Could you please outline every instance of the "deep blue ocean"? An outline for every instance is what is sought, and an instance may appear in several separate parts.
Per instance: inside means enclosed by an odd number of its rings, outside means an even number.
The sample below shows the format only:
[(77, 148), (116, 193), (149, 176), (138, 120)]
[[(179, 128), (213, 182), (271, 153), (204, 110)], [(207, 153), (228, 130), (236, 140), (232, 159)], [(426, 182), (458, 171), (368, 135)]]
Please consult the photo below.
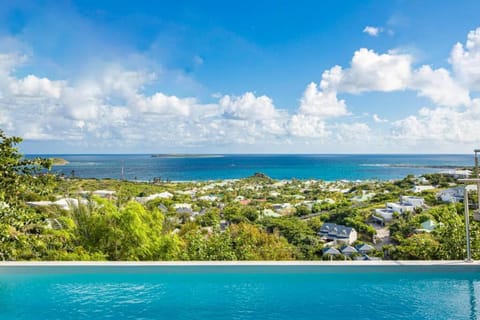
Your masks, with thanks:
[[(473, 155), (345, 155), (332, 154), (316, 155), (222, 155), (214, 157), (181, 157), (177, 158), (159, 157), (153, 157), (149, 154), (119, 155), (58, 155), (41, 155), (45, 157), (60, 157), (70, 162), (66, 166), (53, 166), (53, 171), (68, 176), (73, 174), (78, 177), (87, 178), (109, 178), (118, 179), (122, 178), (122, 165), (124, 169), (124, 178), (130, 180), (150, 181), (155, 178), (168, 179), (173, 181), (208, 180), (243, 178), (250, 176), (257, 172), (262, 172), (275, 179), (319, 179), (330, 181), (343, 179), (350, 180), (359, 180), (374, 179), (385, 180), (402, 178), (409, 174), (420, 175), (426, 173), (437, 172), (452, 167), (472, 166), (474, 162)], [(36, 155), (27, 155), (31, 157)]]

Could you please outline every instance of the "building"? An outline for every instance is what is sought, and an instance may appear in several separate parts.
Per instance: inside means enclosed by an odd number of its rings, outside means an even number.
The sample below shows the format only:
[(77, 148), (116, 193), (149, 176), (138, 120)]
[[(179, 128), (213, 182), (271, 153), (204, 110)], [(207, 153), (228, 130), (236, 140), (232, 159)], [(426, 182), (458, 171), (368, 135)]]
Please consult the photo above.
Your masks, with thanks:
[[(443, 190), (438, 193), (437, 193), (436, 197), (444, 202), (453, 203), (463, 202), (464, 198), (464, 187), (462, 186), (458, 186), (460, 187), (456, 187)], [(469, 185), (466, 187), (468, 192), (477, 190), (477, 186), (475, 185)]]
[(415, 186), (410, 190), (415, 193), (420, 193), (424, 191), (431, 190), (432, 190), (435, 188), (431, 185), (418, 185), (420, 186)]
[(173, 196), (174, 195), (169, 192), (163, 192), (161, 193), (153, 194), (149, 196), (143, 197), (136, 197), (135, 200), (140, 203), (144, 204), (152, 200), (157, 199), (171, 199)]
[(400, 203), (406, 205), (410, 205), (414, 207), (414, 209), (417, 208), (424, 206), (425, 203), (424, 198), (420, 197), (410, 196), (401, 196), (400, 199)]
[(357, 240), (357, 233), (354, 228), (336, 224), (332, 223), (324, 223), (317, 234), (324, 239), (329, 241), (333, 241), (336, 243), (344, 243), (349, 245), (353, 243), (353, 242)]
[(364, 254), (368, 254), (370, 252), (375, 250), (376, 249), (372, 246), (368, 244), (360, 244), (362, 245), (357, 245), (356, 249), (357, 249), (359, 253)]
[(472, 171), (470, 170), (455, 169), (451, 170), (445, 170), (438, 173), (449, 176), (451, 176), (456, 179), (461, 179), (470, 177), (472, 175)]
[(381, 219), (385, 222), (388, 222), (392, 220), (395, 213), (399, 214), (403, 214), (406, 212), (414, 212), (416, 208), (424, 207), (424, 198), (420, 197), (410, 196), (400, 196), (400, 202), (394, 203), (386, 203), (386, 207), (379, 209), (375, 209), (374, 219)]

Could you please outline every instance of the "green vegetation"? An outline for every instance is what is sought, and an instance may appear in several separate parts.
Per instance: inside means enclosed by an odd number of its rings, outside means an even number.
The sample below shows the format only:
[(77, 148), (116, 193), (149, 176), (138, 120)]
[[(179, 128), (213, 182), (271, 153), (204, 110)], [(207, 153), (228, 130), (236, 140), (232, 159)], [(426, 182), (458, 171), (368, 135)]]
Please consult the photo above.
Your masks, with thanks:
[[(280, 181), (272, 179), (261, 173), (239, 180), (175, 183), (157, 180), (151, 183), (142, 183), (130, 181), (66, 178), (46, 173), (52, 164), (52, 159), (24, 159), (16, 147), (22, 140), (17, 137), (8, 137), (0, 130), (0, 260), (294, 260), (345, 259), (379, 257), (390, 259), (463, 259), (465, 255), (465, 232), (462, 204), (445, 204), (436, 197), (437, 192), (456, 183), (455, 179), (438, 174), (424, 175), (421, 180), (433, 185), (432, 189), (416, 195), (426, 200), (424, 205), (401, 214), (395, 213), (393, 219), (382, 226), (375, 224), (375, 209), (385, 207), (385, 202), (397, 202), (402, 195), (414, 195), (411, 188), (419, 184), (419, 177), (410, 176), (398, 181), (334, 182), (290, 180)], [(351, 246), (367, 243), (376, 248), (367, 255), (358, 252), (350, 256), (331, 256), (323, 254), (325, 247), (343, 248), (341, 243), (327, 241), (318, 234), (324, 222), (355, 228), (357, 235)], [(472, 253), (475, 259), (480, 259), (480, 226), (471, 216)], [(421, 223), (432, 220), (436, 226), (431, 232), (421, 231)]]
[(69, 163), (68, 161), (62, 158), (50, 158), (51, 164), (54, 166), (61, 166), (65, 165)]

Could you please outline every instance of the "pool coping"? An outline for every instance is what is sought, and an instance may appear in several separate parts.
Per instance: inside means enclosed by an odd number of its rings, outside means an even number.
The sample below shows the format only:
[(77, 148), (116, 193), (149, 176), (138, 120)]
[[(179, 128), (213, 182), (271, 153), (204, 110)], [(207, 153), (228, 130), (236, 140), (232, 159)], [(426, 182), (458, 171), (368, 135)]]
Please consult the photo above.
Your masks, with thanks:
[(63, 261), (29, 261), (19, 262), (0, 262), (0, 276), (8, 274), (139, 274), (272, 274), (367, 274), (380, 273), (403, 274), (408, 273), (437, 274), (437, 273), (462, 275), (475, 273), (480, 275), (480, 262), (450, 261), (237, 261), (163, 261), (131, 262), (123, 261), (119, 262)]
[(480, 267), (480, 261), (467, 262), (462, 260), (399, 260), (397, 261), (389, 260), (387, 261), (0, 261), (0, 267), (45, 266), (73, 266), (77, 267), (84, 266), (124, 266), (159, 267), (166, 266), (170, 267), (175, 266), (268, 266), (359, 266), (447, 266)]

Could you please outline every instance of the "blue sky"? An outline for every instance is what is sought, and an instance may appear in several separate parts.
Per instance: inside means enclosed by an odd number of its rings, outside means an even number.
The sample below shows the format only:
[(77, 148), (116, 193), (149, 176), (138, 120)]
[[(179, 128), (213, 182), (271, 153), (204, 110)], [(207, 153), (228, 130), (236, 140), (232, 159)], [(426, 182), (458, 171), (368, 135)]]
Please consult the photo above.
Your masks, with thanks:
[(22, 151), (29, 153), (214, 152), (237, 153), (446, 153), (469, 152), (479, 145), (480, 129), (480, 18), (480, 1), (409, 1), (352, 1), (136, 1), (0, 1), (0, 127), (8, 133), (25, 137)]

